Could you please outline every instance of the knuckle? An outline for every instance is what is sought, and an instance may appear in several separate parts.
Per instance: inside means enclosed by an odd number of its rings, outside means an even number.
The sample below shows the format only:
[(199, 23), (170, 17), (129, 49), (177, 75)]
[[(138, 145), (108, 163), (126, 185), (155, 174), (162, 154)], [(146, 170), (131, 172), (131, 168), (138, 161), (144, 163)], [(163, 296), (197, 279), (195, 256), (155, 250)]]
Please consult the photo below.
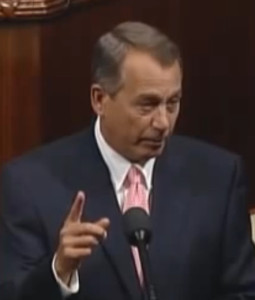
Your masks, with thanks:
[(74, 252), (70, 252), (69, 257), (73, 259), (79, 258), (79, 255), (78, 254)]
[(69, 257), (71, 253), (70, 254), (70, 249), (67, 247), (63, 249), (63, 256), (65, 257)]
[(66, 247), (69, 243), (68, 244), (68, 239), (65, 237), (63, 237), (61, 243), (63, 247)]
[(82, 230), (83, 228), (84, 232), (88, 232), (91, 231), (91, 224), (86, 222), (87, 223), (83, 223)]
[(84, 251), (84, 255), (87, 256), (92, 254), (92, 249), (90, 248), (86, 248)]
[(92, 236), (87, 236), (85, 240), (86, 243), (91, 244), (93, 241), (94, 240)]
[(63, 227), (60, 231), (60, 237), (62, 238), (66, 235), (67, 231), (65, 227)]

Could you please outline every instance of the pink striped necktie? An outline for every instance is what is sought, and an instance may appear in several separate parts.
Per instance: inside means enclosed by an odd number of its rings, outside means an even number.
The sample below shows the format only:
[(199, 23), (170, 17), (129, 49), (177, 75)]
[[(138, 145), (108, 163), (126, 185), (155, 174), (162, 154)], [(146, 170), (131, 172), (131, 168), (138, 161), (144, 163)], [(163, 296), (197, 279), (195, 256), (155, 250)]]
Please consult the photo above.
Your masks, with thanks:
[[(123, 213), (124, 213), (129, 209), (133, 207), (139, 207), (143, 208), (149, 215), (149, 209), (148, 200), (146, 196), (146, 191), (145, 187), (144, 176), (140, 170), (133, 166), (132, 166), (129, 171), (125, 182), (127, 189), (127, 195), (123, 205)], [(136, 268), (137, 273), (140, 281), (140, 284), (143, 285), (143, 277), (140, 259), (137, 247), (132, 247), (132, 251)]]

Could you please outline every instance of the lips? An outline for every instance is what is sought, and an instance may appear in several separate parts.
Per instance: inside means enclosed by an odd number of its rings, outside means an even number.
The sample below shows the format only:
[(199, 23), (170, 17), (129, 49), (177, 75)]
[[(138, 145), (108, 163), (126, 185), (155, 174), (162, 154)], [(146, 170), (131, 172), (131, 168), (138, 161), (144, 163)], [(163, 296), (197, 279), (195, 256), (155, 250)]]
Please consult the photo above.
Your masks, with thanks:
[(165, 137), (161, 136), (157, 136), (159, 137), (144, 137), (143, 140), (148, 141), (155, 142), (160, 143), (158, 142), (163, 142), (165, 139)]
[(162, 145), (162, 144), (164, 141), (164, 139), (149, 139), (147, 138), (142, 140), (146, 143), (147, 143), (155, 145)]

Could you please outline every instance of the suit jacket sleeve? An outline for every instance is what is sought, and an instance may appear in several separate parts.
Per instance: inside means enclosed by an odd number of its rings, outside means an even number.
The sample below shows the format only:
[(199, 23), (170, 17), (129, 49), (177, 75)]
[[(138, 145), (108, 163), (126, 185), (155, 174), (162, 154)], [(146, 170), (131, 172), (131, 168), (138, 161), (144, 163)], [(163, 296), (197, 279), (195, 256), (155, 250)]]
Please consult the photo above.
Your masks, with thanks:
[(238, 160), (236, 164), (229, 193), (228, 205), (226, 209), (222, 235), (222, 260), (221, 264), (222, 268), (220, 283), (221, 289), (220, 294), (222, 296), (216, 299), (227, 300), (255, 299), (255, 250), (251, 238), (251, 233), (250, 218), (248, 214), (246, 181), (240, 160)]
[[(0, 229), (0, 266), (1, 270), (0, 283), (0, 292), (2, 300), (30, 300), (39, 299), (58, 300), (62, 299), (59, 287), (55, 279), (51, 268), (51, 264), (53, 253), (49, 253), (49, 247), (47, 247), (47, 240), (44, 233), (43, 225), (40, 221), (40, 217), (33, 202), (37, 199), (31, 199), (29, 192), (31, 187), (26, 186), (22, 177), (18, 175), (17, 168), (6, 168), (6, 170), (2, 173), (1, 188)], [(70, 298), (75, 298), (75, 295)]]

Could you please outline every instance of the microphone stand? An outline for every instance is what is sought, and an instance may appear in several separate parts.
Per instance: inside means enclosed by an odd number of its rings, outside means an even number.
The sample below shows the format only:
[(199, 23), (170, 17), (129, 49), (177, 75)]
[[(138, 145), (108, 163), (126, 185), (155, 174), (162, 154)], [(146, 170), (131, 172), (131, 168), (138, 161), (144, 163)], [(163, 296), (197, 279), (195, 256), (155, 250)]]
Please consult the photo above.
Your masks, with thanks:
[(155, 288), (152, 282), (151, 277), (150, 262), (149, 258), (147, 245), (145, 244), (144, 239), (145, 234), (146, 234), (144, 230), (140, 230), (135, 233), (135, 234), (137, 241), (137, 246), (140, 258), (142, 270), (143, 271), (144, 291), (144, 300), (158, 300), (157, 296), (156, 295)]

